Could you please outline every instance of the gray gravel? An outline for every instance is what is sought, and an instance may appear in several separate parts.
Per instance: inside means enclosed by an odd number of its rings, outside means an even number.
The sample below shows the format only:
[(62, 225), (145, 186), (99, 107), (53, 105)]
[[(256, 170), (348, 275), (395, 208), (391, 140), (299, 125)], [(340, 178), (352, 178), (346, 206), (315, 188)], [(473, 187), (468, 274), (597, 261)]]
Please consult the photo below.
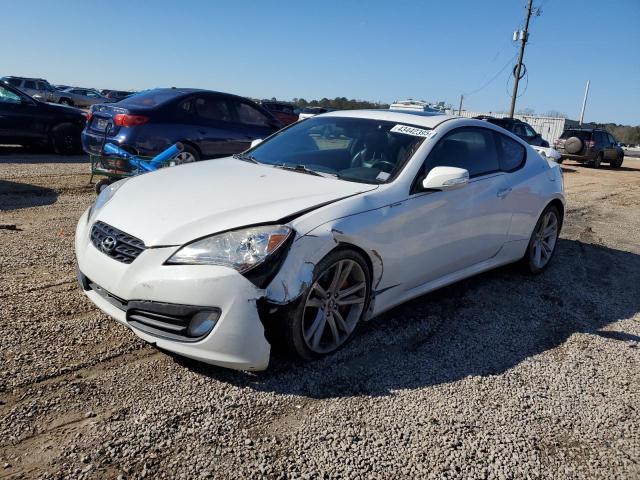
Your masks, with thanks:
[(563, 165), (570, 207), (553, 266), (542, 276), (530, 277), (510, 266), (467, 280), (412, 301), (362, 326), (355, 340), (331, 358), (307, 365), (276, 354), (268, 371), (256, 374), (229, 371), (166, 355), (136, 339), (133, 334), (92, 307), (75, 284), (72, 242), (76, 219), (95, 197), (88, 180), (86, 159), (36, 155), (0, 147), (0, 228), (0, 284), (0, 478), (419, 478), (640, 478), (640, 159), (625, 159), (625, 170), (594, 170), (571, 163)]

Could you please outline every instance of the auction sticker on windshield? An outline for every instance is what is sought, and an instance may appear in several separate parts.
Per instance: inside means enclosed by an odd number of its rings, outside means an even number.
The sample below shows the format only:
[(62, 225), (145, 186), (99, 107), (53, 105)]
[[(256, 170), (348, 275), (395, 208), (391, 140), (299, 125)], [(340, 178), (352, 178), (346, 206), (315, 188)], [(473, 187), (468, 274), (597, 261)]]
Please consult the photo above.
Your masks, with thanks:
[(428, 130), (410, 126), (398, 124), (389, 130), (392, 132), (400, 133), (420, 137), (429, 137), (432, 131)]

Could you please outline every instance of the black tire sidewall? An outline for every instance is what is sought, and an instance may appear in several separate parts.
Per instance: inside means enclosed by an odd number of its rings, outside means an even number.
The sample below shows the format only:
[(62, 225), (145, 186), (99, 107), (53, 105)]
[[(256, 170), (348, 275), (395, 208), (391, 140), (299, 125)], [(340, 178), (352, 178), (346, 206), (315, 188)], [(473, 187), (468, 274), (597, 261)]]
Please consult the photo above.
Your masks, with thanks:
[(600, 167), (602, 164), (603, 156), (602, 152), (601, 152), (597, 154), (593, 161), (592, 166), (595, 168), (600, 168)]
[[(305, 360), (314, 360), (331, 354), (340, 349), (353, 338), (361, 323), (369, 307), (371, 296), (371, 273), (368, 265), (360, 253), (346, 248), (333, 251), (317, 264), (314, 270), (313, 280), (296, 301), (283, 310), (283, 317), (279, 320), (284, 323), (285, 345), (290, 351)], [(303, 337), (302, 326), (305, 303), (311, 287), (321, 274), (338, 261), (348, 259), (356, 261), (362, 268), (366, 278), (367, 288), (365, 304), (360, 318), (349, 338), (334, 350), (320, 354), (311, 350), (306, 344)]]
[(199, 153), (197, 149), (192, 146), (188, 144), (183, 144), (183, 152), (186, 152), (191, 153), (194, 157), (194, 162), (197, 162), (201, 160), (200, 154)]
[[(81, 142), (80, 137), (81, 133), (81, 129), (72, 124), (62, 124), (54, 127), (51, 131), (51, 143), (54, 150), (57, 154), (69, 155), (79, 153), (81, 152)], [(67, 135), (72, 137), (72, 145), (67, 144), (66, 139)]]

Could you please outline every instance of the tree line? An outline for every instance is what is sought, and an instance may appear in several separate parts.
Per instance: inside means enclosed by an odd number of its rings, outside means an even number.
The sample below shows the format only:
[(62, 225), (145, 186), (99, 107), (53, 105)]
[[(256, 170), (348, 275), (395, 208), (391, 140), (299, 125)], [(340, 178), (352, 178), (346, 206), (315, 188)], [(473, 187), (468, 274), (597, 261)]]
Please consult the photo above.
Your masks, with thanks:
[(389, 104), (353, 99), (348, 99), (345, 97), (337, 97), (333, 99), (323, 98), (319, 100), (312, 100), (308, 101), (303, 98), (294, 98), (291, 102), (299, 108), (312, 107), (320, 107), (337, 110), (360, 109), (389, 109)]

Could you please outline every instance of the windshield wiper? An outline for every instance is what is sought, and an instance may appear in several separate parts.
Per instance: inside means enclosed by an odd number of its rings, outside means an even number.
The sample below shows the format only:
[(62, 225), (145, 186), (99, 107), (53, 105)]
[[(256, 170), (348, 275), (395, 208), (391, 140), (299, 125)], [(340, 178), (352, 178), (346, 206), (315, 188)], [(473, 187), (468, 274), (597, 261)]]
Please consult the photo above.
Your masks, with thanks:
[(256, 158), (251, 155), (243, 153), (238, 153), (233, 155), (233, 158), (252, 163), (258, 164), (260, 163)]
[(327, 178), (335, 178), (337, 175), (326, 172), (320, 172), (315, 170), (309, 169), (305, 166), (300, 164), (293, 166), (295, 165), (279, 164), (274, 165), (274, 167), (308, 174)]

